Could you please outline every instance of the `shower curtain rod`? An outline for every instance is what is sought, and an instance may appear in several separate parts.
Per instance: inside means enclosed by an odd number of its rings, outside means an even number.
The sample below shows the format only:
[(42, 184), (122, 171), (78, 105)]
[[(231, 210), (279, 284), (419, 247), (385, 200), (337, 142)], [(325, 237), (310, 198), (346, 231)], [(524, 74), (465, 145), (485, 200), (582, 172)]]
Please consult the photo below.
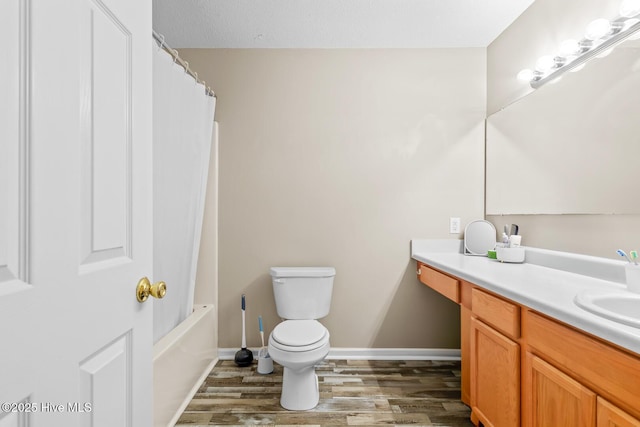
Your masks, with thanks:
[(189, 67), (188, 62), (183, 60), (179, 55), (177, 50), (173, 49), (166, 44), (165, 40), (164, 35), (161, 35), (154, 30), (152, 30), (153, 37), (159, 45), (159, 47), (163, 49), (167, 52), (173, 57), (175, 62), (176, 62), (184, 68), (186, 73), (193, 77), (197, 83), (202, 83), (205, 87), (205, 93), (210, 96), (217, 98), (215, 93), (210, 87), (206, 86), (205, 81), (199, 79), (197, 73), (193, 72)]

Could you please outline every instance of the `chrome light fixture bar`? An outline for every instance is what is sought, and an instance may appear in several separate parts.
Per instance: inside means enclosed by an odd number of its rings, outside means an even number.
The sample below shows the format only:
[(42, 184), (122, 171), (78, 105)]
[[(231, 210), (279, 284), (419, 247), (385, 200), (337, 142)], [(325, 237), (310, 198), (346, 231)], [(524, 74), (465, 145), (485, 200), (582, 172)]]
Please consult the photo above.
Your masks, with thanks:
[[(640, 29), (640, 21), (631, 26), (627, 30), (618, 32), (594, 47), (581, 54), (571, 61), (567, 62), (562, 62), (566, 58), (559, 57), (553, 58), (557, 65), (547, 73), (534, 74), (530, 82), (531, 87), (535, 89), (550, 81), (559, 77), (566, 72), (577, 68), (591, 59), (607, 51), (626, 39)], [(581, 41), (581, 46), (583, 45)]]
[(548, 82), (558, 78), (566, 72), (577, 69), (591, 59), (600, 55), (604, 55), (608, 51), (640, 30), (640, 0), (623, 0), (620, 10), (620, 16), (611, 22), (605, 19), (600, 19), (592, 22), (587, 28), (585, 37), (579, 41), (571, 40), (564, 42), (560, 50), (565, 51), (555, 56), (546, 56), (539, 59), (536, 70), (524, 70), (519, 73), (518, 78), (529, 82), (531, 87), (536, 89)]

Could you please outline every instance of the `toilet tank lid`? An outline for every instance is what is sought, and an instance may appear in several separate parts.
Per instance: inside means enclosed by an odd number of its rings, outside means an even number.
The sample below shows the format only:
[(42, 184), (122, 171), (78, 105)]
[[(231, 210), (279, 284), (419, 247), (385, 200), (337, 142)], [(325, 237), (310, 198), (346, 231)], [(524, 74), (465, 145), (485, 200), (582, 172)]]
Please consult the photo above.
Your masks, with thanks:
[(270, 267), (270, 273), (272, 277), (333, 277), (336, 273), (335, 268), (331, 267)]

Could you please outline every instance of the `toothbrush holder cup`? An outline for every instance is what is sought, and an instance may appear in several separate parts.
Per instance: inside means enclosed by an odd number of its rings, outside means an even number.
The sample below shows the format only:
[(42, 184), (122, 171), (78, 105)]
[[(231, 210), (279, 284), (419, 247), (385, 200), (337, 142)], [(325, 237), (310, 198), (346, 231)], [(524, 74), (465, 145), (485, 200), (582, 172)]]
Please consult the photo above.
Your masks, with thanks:
[(640, 293), (640, 266), (632, 263), (628, 263), (625, 267), (626, 282), (628, 291), (636, 293)]

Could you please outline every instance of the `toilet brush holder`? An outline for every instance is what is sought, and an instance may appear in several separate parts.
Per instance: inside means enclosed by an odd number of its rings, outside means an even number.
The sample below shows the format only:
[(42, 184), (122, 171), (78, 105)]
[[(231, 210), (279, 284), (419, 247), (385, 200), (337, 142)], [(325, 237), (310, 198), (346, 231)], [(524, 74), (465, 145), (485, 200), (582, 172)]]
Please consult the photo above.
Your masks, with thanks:
[(264, 345), (264, 332), (263, 328), (262, 317), (258, 316), (259, 327), (259, 331), (261, 338), (262, 347), (260, 349), (258, 353), (258, 363), (257, 372), (261, 374), (269, 374), (273, 372), (273, 362), (268, 353), (267, 349)]
[(261, 351), (260, 353), (260, 357), (259, 355), (258, 360), (257, 372), (260, 374), (268, 374), (272, 373), (274, 369), (273, 366), (273, 361), (270, 357), (268, 353), (267, 353), (263, 355)]

